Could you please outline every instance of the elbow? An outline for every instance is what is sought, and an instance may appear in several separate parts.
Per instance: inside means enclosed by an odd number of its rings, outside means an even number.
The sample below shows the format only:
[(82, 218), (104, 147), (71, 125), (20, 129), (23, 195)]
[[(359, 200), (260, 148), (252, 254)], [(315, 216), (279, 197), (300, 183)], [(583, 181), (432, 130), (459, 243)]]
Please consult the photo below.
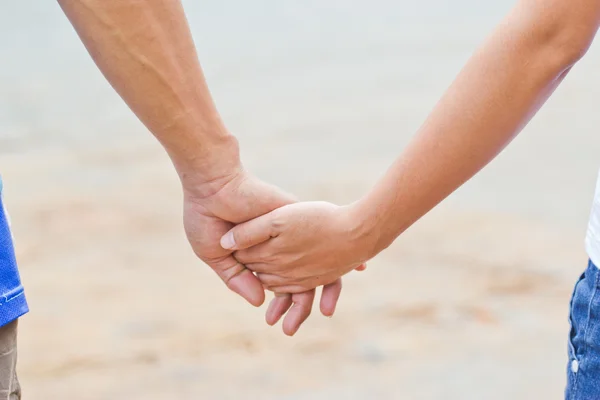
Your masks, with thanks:
[[(600, 0), (552, 0), (548, 1), (526, 0), (520, 0), (500, 27), (500, 31), (503, 35), (500, 40), (504, 47), (510, 49), (515, 57), (521, 60), (521, 67), (531, 71), (535, 76), (552, 79), (560, 76), (578, 62), (587, 52), (593, 40), (600, 23)], [(592, 7), (591, 1), (595, 3)]]
[(577, 26), (565, 26), (554, 33), (552, 40), (549, 42), (546, 50), (551, 58), (555, 60), (556, 66), (563, 70), (570, 68), (584, 57), (591, 45), (595, 35), (595, 30), (591, 33)]
[(561, 72), (570, 68), (585, 56), (592, 43), (598, 28), (598, 18), (581, 18), (582, 16), (577, 13), (571, 13), (567, 11), (560, 15), (554, 14), (548, 15), (532, 24), (533, 30), (530, 37), (536, 42), (535, 46), (539, 51), (548, 66)]

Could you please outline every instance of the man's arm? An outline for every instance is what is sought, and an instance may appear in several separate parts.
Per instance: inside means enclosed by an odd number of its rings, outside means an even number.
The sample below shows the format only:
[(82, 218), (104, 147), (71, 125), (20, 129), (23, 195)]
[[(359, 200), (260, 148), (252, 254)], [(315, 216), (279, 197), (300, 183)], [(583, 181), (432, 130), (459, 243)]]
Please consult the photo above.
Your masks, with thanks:
[(221, 181), (226, 179), (240, 167), (237, 140), (227, 131), (219, 116), (211, 97), (200, 66), (195, 48), (180, 0), (147, 0), (143, 1), (121, 0), (58, 0), (61, 6), (97, 65), (110, 83), (132, 110), (167, 150), (186, 188), (199, 188), (206, 192), (200, 195), (209, 195), (211, 186), (218, 188)]
[(560, 83), (576, 61), (582, 57), (591, 43), (600, 23), (600, 0), (521, 0), (481, 48), (468, 62), (404, 152), (374, 189), (358, 202), (348, 207), (335, 207), (322, 203), (290, 205), (236, 227), (220, 240), (223, 246), (230, 249), (245, 249), (234, 254), (237, 259), (252, 266), (269, 289), (293, 292), (324, 284), (348, 271), (348, 266), (367, 260), (385, 248), (400, 234), (492, 160), (523, 128)]
[[(241, 166), (237, 141), (226, 129), (219, 116), (206, 84), (180, 0), (57, 0), (73, 25), (93, 59), (110, 83), (144, 124), (162, 144), (170, 156), (182, 182), (184, 193), (184, 223), (188, 239), (195, 253), (212, 268), (231, 289), (256, 306), (262, 304), (265, 296), (263, 286), (252, 273), (232, 257), (231, 252), (220, 247), (219, 238), (236, 223), (251, 219), (294, 201), (292, 197), (250, 176)], [(285, 305), (270, 309), (269, 323), (275, 321), (293, 305), (285, 320), (284, 331), (293, 335), (310, 313), (315, 291), (285, 297)], [(333, 313), (341, 288), (341, 280), (324, 288), (321, 300), (321, 311), (328, 315)]]

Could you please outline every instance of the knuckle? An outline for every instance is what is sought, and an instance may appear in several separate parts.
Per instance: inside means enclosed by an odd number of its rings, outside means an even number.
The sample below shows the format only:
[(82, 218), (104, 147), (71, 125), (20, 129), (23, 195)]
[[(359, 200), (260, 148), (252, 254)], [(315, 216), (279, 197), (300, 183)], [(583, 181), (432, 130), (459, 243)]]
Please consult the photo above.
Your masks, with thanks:
[(291, 282), (292, 283), (289, 283), (287, 287), (286, 292), (292, 294), (299, 294), (303, 293), (307, 291), (304, 287), (295, 283)]
[(265, 253), (264, 255), (263, 253), (261, 259), (268, 264), (276, 266), (273, 270), (277, 270), (280, 268), (278, 268), (280, 263), (284, 262), (277, 254), (273, 253)]
[(286, 290), (284, 292), (280, 286), (276, 286), (272, 285), (269, 290), (271, 290), (277, 296), (286, 296), (293, 293)]
[(271, 220), (270, 219), (270, 224), (271, 236), (275, 236), (285, 230), (285, 228), (287, 224), (287, 219), (281, 212), (277, 212), (277, 210), (273, 212), (273, 216)]
[(295, 253), (290, 253), (288, 257), (288, 261), (290, 264), (297, 265), (305, 263), (305, 254), (304, 254), (300, 252), (293, 252)]
[(278, 282), (277, 278), (269, 274), (262, 274), (260, 277), (261, 282), (271, 286), (276, 285)]
[(275, 267), (280, 265), (286, 261), (281, 258), (281, 254), (275, 249), (271, 246), (264, 247), (255, 250), (252, 255), (253, 259), (269, 265), (272, 270), (274, 266)]
[(227, 286), (229, 286), (233, 278), (234, 278), (242, 273), (245, 269), (243, 265), (239, 263), (235, 263), (235, 264), (223, 269), (219, 270), (218, 273), (221, 278)]
[(243, 264), (245, 264), (247, 261), (248, 263), (249, 256), (249, 252), (245, 250), (240, 250), (233, 253), (233, 257), (239, 262)]

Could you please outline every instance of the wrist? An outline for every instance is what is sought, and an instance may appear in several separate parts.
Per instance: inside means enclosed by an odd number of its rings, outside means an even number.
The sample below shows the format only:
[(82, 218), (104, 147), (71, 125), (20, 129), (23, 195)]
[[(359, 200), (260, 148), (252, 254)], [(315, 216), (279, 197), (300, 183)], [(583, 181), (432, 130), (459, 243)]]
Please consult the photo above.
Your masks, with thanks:
[(365, 261), (374, 257), (391, 245), (397, 236), (390, 225), (392, 221), (387, 216), (384, 208), (368, 197), (366, 197), (355, 202), (348, 206), (351, 220), (354, 221), (353, 226), (353, 236), (364, 250), (366, 254)]
[(387, 246), (382, 246), (381, 230), (379, 228), (377, 220), (369, 213), (365, 213), (364, 205), (359, 201), (345, 207), (346, 211), (348, 223), (349, 240), (351, 248), (358, 252), (359, 261), (365, 262), (374, 257)]
[(169, 153), (181, 182), (184, 193), (187, 196), (200, 199), (210, 197), (221, 190), (225, 186), (243, 172), (239, 152), (239, 146), (236, 138), (232, 134), (210, 143), (202, 145), (202, 148), (194, 152), (187, 152), (182, 155), (175, 155)]

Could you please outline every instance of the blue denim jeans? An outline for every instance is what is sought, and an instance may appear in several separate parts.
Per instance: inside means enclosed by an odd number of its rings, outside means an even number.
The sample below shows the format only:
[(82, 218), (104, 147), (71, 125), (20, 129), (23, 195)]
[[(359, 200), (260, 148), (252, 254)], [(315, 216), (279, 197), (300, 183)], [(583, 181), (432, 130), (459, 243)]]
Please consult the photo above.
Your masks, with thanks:
[(570, 305), (570, 321), (571, 327), (569, 339), (569, 360), (567, 368), (567, 385), (565, 393), (565, 400), (600, 400), (600, 274), (598, 268), (590, 261), (587, 268), (576, 283)]

